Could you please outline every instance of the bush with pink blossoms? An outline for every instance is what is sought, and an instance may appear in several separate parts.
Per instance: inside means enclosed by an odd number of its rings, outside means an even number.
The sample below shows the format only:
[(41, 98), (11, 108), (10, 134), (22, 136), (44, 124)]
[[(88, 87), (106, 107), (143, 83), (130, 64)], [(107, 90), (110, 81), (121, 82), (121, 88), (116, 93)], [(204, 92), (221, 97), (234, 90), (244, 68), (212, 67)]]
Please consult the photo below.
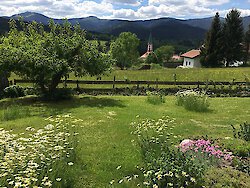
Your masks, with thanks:
[(231, 153), (225, 150), (220, 149), (220, 148), (218, 145), (214, 145), (210, 140), (198, 139), (200, 140), (191, 140), (187, 139), (182, 141), (179, 147), (182, 152), (188, 155), (192, 155), (193, 156), (195, 160), (199, 160), (200, 162), (215, 163), (219, 164), (218, 163), (223, 161), (230, 162), (231, 162), (233, 157)]

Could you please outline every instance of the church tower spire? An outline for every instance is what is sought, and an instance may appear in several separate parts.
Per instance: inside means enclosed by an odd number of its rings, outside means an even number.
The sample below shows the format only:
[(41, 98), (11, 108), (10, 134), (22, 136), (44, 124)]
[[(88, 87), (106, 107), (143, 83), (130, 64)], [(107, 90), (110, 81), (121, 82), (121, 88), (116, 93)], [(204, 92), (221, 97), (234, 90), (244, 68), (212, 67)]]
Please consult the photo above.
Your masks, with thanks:
[(151, 31), (149, 37), (148, 41), (148, 45), (147, 52), (153, 52), (153, 44)]

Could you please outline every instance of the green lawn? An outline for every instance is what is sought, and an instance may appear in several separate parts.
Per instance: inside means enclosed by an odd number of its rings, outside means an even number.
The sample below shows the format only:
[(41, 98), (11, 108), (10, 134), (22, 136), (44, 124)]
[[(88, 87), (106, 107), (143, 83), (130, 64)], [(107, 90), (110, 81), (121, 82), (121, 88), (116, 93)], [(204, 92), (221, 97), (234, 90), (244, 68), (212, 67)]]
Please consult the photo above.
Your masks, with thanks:
[[(214, 98), (210, 99), (210, 111), (206, 113), (189, 112), (182, 107), (176, 106), (174, 96), (166, 97), (166, 103), (159, 105), (153, 105), (146, 102), (146, 97), (102, 96), (95, 97), (87, 96), (79, 96), (70, 101), (66, 101), (50, 103), (36, 101), (31, 97), (20, 99), (5, 99), (0, 101), (0, 127), (16, 132), (20, 132), (24, 131), (26, 127), (31, 126), (37, 128), (43, 127), (47, 123), (44, 119), (51, 115), (71, 113), (75, 117), (83, 119), (78, 126), (78, 144), (75, 151), (76, 157), (72, 171), (69, 172), (72, 180), (72, 187), (82, 188), (83, 187), (91, 187), (95, 188), (109, 187), (109, 182), (113, 179), (117, 181), (121, 178), (125, 176), (139, 173), (134, 166), (142, 164), (141, 154), (139, 148), (130, 142), (135, 138), (131, 133), (130, 122), (138, 120), (135, 116), (139, 115), (139, 119), (152, 118), (160, 118), (164, 115), (175, 119), (175, 127), (172, 132), (176, 135), (180, 135), (182, 139), (187, 138), (193, 138), (199, 136), (207, 136), (214, 139), (220, 138), (220, 142), (224, 143), (229, 148), (243, 143), (238, 140), (233, 139), (231, 124), (237, 125), (246, 121), (250, 122), (250, 98)], [(7, 121), (2, 117), (7, 107), (12, 108), (20, 108), (20, 112), (24, 109), (29, 109), (29, 113), (14, 120)], [(129, 184), (128, 187), (135, 187), (135, 184)], [(121, 164), (121, 170), (115, 169)], [(225, 139), (225, 137), (230, 137), (230, 139)], [(121, 187), (126, 187), (124, 183)]]

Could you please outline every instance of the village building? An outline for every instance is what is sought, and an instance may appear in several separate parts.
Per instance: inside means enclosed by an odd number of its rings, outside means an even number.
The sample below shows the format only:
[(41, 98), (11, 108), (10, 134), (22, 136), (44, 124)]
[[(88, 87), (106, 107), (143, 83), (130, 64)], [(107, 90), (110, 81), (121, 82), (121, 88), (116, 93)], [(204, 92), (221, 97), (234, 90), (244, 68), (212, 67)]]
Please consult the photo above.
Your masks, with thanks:
[(190, 50), (192, 51), (188, 51), (180, 56), (184, 58), (183, 63), (183, 67), (190, 68), (197, 68), (201, 67), (200, 58), (201, 51), (199, 50)]
[(182, 60), (182, 57), (180, 55), (176, 54), (174, 54), (171, 59), (174, 61), (178, 61)]
[(146, 60), (149, 55), (149, 54), (153, 53), (153, 44), (152, 35), (150, 32), (149, 40), (148, 41), (147, 52), (143, 54), (140, 58), (144, 60)]

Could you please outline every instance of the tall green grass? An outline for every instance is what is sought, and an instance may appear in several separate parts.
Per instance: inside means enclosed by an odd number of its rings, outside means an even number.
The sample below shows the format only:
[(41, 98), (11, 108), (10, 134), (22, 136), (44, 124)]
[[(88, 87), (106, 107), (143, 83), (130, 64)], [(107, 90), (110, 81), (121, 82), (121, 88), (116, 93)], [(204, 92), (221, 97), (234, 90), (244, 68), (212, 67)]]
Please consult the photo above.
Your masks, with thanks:
[[(101, 77), (102, 80), (113, 80), (115, 75), (116, 80), (126, 80), (124, 79), (133, 80), (141, 80), (154, 81), (157, 79), (160, 81), (176, 81), (191, 81), (205, 81), (209, 80), (216, 81), (243, 81), (250, 80), (250, 67), (243, 68), (205, 68), (183, 69), (176, 69), (166, 68), (154, 70), (115, 70)], [(81, 78), (76, 77), (72, 74), (69, 79), (90, 80), (96, 80), (96, 77), (89, 76), (79, 77)], [(12, 74), (9, 80), (17, 79), (21, 78), (16, 75)]]
[(15, 120), (18, 119), (27, 117), (31, 116), (31, 112), (30, 108), (26, 106), (12, 105), (2, 110), (2, 112), (0, 114), (0, 120), (5, 121)]
[(176, 95), (176, 102), (178, 106), (184, 106), (184, 108), (191, 111), (204, 112), (208, 111), (209, 109), (209, 104), (208, 97), (205, 93), (201, 92), (196, 92), (192, 90), (188, 90), (186, 91), (178, 92)]

